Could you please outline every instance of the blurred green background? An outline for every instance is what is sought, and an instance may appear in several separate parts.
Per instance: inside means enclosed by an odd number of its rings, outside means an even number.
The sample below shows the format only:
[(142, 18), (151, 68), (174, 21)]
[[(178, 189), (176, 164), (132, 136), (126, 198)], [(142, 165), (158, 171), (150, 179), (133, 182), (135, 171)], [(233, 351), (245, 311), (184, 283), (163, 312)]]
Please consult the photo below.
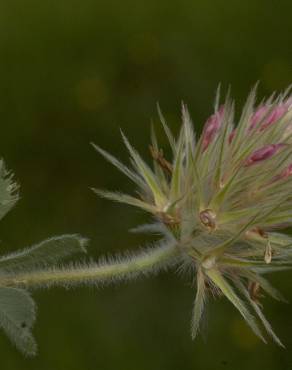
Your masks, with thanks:
[[(134, 209), (99, 199), (89, 190), (90, 186), (133, 191), (134, 187), (119, 173), (95, 153), (89, 144), (92, 140), (127, 161), (127, 154), (121, 142), (119, 128), (123, 129), (144, 155), (148, 155), (150, 120), (158, 124), (155, 102), (159, 102), (172, 129), (177, 132), (180, 122), (180, 101), (188, 103), (197, 131), (212, 111), (215, 89), (220, 81), (226, 89), (230, 83), (239, 107), (253, 84), (260, 79), (259, 98), (277, 89), (282, 89), (292, 82), (291, 1), (255, 0), (242, 1), (180, 0), (117, 1), (69, 0), (36, 1), (2, 0), (0, 6), (0, 113), (1, 117), (0, 152), (21, 184), (21, 199), (16, 207), (0, 224), (2, 252), (12, 251), (57, 234), (78, 232), (91, 238), (89, 252), (95, 258), (101, 254), (133, 250), (147, 241), (143, 236), (131, 235), (126, 230), (148, 220), (146, 216)], [(39, 305), (38, 320), (34, 331), (39, 344), (39, 355), (33, 359), (26, 359), (14, 349), (4, 335), (0, 336), (0, 365), (5, 370), (99, 370), (250, 369), (292, 369), (292, 306), (265, 299), (265, 312), (288, 349), (284, 351), (272, 344), (264, 345), (254, 337), (228, 302), (218, 299), (210, 304), (208, 339), (191, 342), (189, 326), (195, 291), (188, 281), (170, 273), (146, 280), (104, 289), (48, 290), (33, 293)], [(291, 278), (290, 272), (271, 277), (275, 284), (292, 301)]]

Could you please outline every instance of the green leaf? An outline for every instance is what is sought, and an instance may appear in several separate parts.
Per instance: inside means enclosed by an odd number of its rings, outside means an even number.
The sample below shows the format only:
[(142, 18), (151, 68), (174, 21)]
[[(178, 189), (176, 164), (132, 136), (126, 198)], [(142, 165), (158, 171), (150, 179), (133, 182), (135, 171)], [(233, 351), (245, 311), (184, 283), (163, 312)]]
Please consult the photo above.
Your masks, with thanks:
[(25, 269), (26, 270), (36, 266), (45, 266), (53, 264), (73, 254), (86, 252), (85, 247), (88, 241), (80, 236), (72, 234), (74, 235), (64, 235), (50, 238), (40, 243), (33, 246), (13, 253), (0, 258), (0, 271), (13, 271)]
[(18, 196), (17, 192), (18, 188), (17, 184), (13, 182), (13, 174), (10, 173), (6, 170), (5, 165), (3, 160), (0, 160), (0, 219), (1, 219), (11, 210), (18, 200)]
[[(159, 164), (158, 165), (157, 160), (153, 159), (153, 163), (154, 169), (155, 174), (159, 180), (163, 189), (165, 193), (168, 193), (169, 189), (169, 187), (167, 179), (163, 170)], [(151, 125), (151, 143), (153, 150), (157, 153), (159, 153), (159, 148), (157, 139), (153, 125)]]
[(98, 195), (104, 198), (112, 200), (118, 202), (123, 203), (137, 207), (143, 209), (148, 212), (154, 213), (158, 212), (157, 211), (156, 207), (143, 201), (129, 195), (118, 192), (112, 192), (93, 188), (92, 190)]
[(263, 325), (268, 333), (278, 345), (284, 348), (286, 347), (282, 344), (282, 343), (278, 337), (274, 332), (271, 325), (267, 320), (264, 315), (259, 306), (251, 297), (249, 293), (243, 284), (238, 279), (237, 284), (239, 288), (243, 293), (248, 300), (250, 304), (253, 308), (261, 321)]
[(257, 336), (261, 339), (266, 343), (266, 342), (254, 318), (250, 313), (244, 303), (237, 294), (236, 294), (231, 286), (219, 271), (214, 269), (210, 269), (205, 271), (207, 275), (212, 281), (222, 292), (226, 297), (239, 311), (248, 324)]
[(22, 289), (0, 287), (0, 325), (17, 348), (26, 355), (31, 356), (36, 355), (37, 346), (31, 333), (31, 329), (35, 320), (35, 310), (36, 312), (35, 304), (28, 292)]
[(233, 102), (229, 101), (229, 97), (227, 97), (224, 107), (224, 115), (222, 120), (223, 124), (219, 133), (220, 140), (218, 144), (218, 149), (216, 153), (217, 160), (216, 162), (214, 178), (215, 186), (220, 189), (221, 183), (223, 170), (225, 159), (225, 154), (228, 148), (228, 138), (230, 133), (229, 129), (234, 117), (234, 107)]
[(212, 249), (209, 254), (213, 256), (216, 256), (223, 255), (224, 252), (238, 240), (241, 238), (241, 237), (245, 232), (247, 230), (256, 222), (258, 217), (261, 213), (259, 211), (255, 216), (251, 218), (251, 220), (244, 225), (242, 227), (236, 234), (222, 243)]
[(116, 158), (106, 151), (101, 148), (97, 145), (93, 143), (92, 144), (92, 145), (95, 149), (97, 151), (109, 162), (112, 164), (128, 177), (139, 186), (142, 187), (144, 186), (142, 179), (136, 174), (123, 164)]
[(181, 183), (183, 175), (183, 165), (182, 165), (184, 142), (184, 136), (182, 131), (179, 138), (179, 139), (173, 167), (173, 171), (171, 181), (170, 193), (170, 197), (171, 201), (176, 201), (180, 196), (181, 187)]
[(184, 137), (185, 145), (185, 149), (186, 167), (189, 171), (190, 169), (189, 167), (193, 161), (194, 152), (196, 143), (195, 134), (193, 127), (193, 124), (188, 110), (186, 105), (182, 102), (182, 114), (183, 128), (185, 139)]
[(197, 275), (197, 290), (195, 302), (193, 312), (191, 327), (192, 338), (194, 339), (196, 336), (198, 331), (204, 308), (206, 296), (205, 280), (202, 272), (199, 268)]
[(271, 284), (268, 280), (256, 273), (252, 271), (244, 269), (242, 273), (244, 275), (249, 279), (258, 283), (263, 290), (273, 298), (279, 301), (286, 302), (287, 304), (287, 301), (279, 291), (271, 285)]
[(133, 148), (124, 134), (122, 132), (122, 136), (126, 146), (130, 153), (140, 173), (140, 174), (144, 179), (151, 191), (154, 198), (155, 202), (158, 206), (164, 206), (166, 202), (166, 200), (165, 196), (162, 191), (153, 172), (149, 167), (142, 159), (135, 149)]
[(236, 147), (236, 154), (241, 154), (240, 148), (241, 144), (245, 142), (244, 137), (245, 133), (250, 121), (249, 121), (254, 109), (254, 105), (256, 100), (256, 97), (257, 83), (252, 90), (248, 97), (245, 105), (242, 111), (242, 113), (237, 127), (237, 131), (235, 136), (231, 144), (232, 149)]
[(176, 151), (176, 145), (174, 137), (171, 131), (166, 123), (165, 119), (161, 111), (159, 104), (157, 104), (157, 108), (159, 116), (161, 122), (166, 135), (168, 139), (170, 145), (173, 152), (174, 154)]
[(171, 233), (165, 225), (159, 222), (155, 222), (151, 224), (145, 224), (139, 225), (129, 230), (132, 233), (137, 233), (161, 235), (167, 236), (168, 238), (172, 238), (172, 234)]

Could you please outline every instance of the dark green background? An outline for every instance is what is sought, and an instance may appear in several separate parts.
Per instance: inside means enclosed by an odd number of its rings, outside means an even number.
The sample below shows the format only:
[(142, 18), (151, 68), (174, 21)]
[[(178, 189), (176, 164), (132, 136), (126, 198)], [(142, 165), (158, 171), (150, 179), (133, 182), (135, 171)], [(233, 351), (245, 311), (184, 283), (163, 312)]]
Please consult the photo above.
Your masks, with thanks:
[[(89, 142), (94, 141), (126, 160), (127, 154), (120, 140), (119, 127), (124, 130), (137, 148), (146, 156), (151, 118), (157, 124), (156, 102), (159, 101), (173, 130), (177, 130), (180, 123), (180, 103), (182, 99), (188, 104), (197, 130), (212, 111), (214, 93), (219, 81), (226, 88), (230, 83), (239, 107), (255, 81), (260, 80), (259, 96), (264, 96), (291, 83), (292, 72), (291, 1), (253, 0), (244, 1), (176, 0), (121, 1), (75, 0), (3, 0), (0, 5), (0, 115), (1, 119), (0, 152), (21, 184), (21, 199), (16, 208), (0, 223), (2, 253), (32, 244), (49, 236), (77, 231), (91, 239), (89, 251), (94, 258), (101, 254), (132, 250), (146, 242), (146, 238), (129, 234), (127, 229), (147, 220), (147, 216), (134, 209), (99, 199), (90, 191), (89, 186), (133, 191), (134, 187), (119, 173), (95, 153)], [(210, 305), (209, 334), (206, 344), (202, 339), (192, 342), (190, 338), (190, 320), (195, 291), (188, 281), (172, 274), (165, 274), (157, 277), (105, 289), (47, 290), (33, 293), (39, 305), (38, 321), (34, 332), (39, 344), (39, 355), (34, 359), (26, 359), (14, 349), (3, 334), (0, 338), (0, 367), (6, 370), (110, 370), (239, 369), (292, 370), (292, 306), (265, 300), (265, 312), (288, 349), (284, 351), (272, 344), (266, 345), (259, 342), (242, 322), (237, 312), (225, 300), (217, 300)], [(292, 300), (291, 281), (292, 275), (288, 272), (272, 277), (273, 282)]]

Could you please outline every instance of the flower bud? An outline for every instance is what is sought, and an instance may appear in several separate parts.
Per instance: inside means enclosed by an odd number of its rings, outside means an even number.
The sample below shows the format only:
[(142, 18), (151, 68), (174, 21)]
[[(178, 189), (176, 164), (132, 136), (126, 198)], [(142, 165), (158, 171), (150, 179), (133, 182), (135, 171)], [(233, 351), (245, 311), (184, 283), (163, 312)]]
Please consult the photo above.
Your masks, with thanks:
[(272, 124), (276, 122), (285, 115), (285, 114), (288, 110), (288, 108), (285, 104), (281, 104), (274, 108), (268, 116), (264, 121), (260, 128), (260, 131), (262, 131), (268, 127)]
[(205, 151), (214, 138), (216, 134), (219, 130), (221, 126), (224, 114), (224, 106), (221, 106), (217, 112), (216, 112), (208, 118), (204, 126), (203, 133), (202, 144), (203, 142), (203, 151)]
[(292, 104), (292, 102), (291, 98), (290, 98), (285, 101), (275, 106), (265, 118), (265, 116), (271, 108), (269, 105), (263, 105), (257, 108), (257, 109), (253, 114), (250, 120), (250, 122), (249, 131), (253, 129), (258, 123), (263, 120), (263, 121), (259, 128), (259, 132), (264, 130), (272, 124), (276, 123), (279, 120), (287, 113)]
[(280, 143), (278, 144), (273, 144), (267, 145), (253, 152), (245, 161), (244, 166), (247, 167), (262, 161), (268, 159), (278, 152), (278, 151), (285, 145)]
[(231, 144), (231, 142), (232, 142), (234, 138), (236, 133), (236, 129), (233, 129), (233, 130), (230, 134), (228, 138), (228, 143)]
[(216, 229), (216, 215), (213, 210), (209, 209), (204, 209), (206, 210), (201, 211), (199, 215), (201, 223), (209, 230), (212, 231)]
[(267, 112), (269, 108), (267, 105), (262, 105), (264, 106), (260, 106), (253, 114), (250, 119), (250, 123), (249, 130), (250, 131), (262, 120), (264, 116)]
[(270, 264), (272, 260), (272, 248), (269, 240), (268, 239), (266, 246), (264, 256), (264, 261), (268, 264)]
[(274, 177), (274, 181), (272, 182), (279, 180), (285, 179), (292, 175), (292, 164), (291, 164), (283, 170), (282, 171), (281, 173)]

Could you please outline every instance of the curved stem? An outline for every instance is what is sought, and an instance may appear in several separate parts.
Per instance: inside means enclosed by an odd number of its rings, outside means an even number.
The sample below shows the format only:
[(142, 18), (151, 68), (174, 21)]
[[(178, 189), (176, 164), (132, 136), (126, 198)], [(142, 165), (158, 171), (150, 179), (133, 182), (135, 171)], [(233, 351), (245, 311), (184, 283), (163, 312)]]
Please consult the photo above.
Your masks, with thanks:
[(179, 251), (176, 244), (168, 244), (168, 245), (143, 251), (139, 254), (133, 256), (121, 258), (109, 263), (105, 262), (86, 264), (81, 264), (73, 266), (66, 266), (58, 268), (50, 268), (24, 272), (18, 272), (13, 274), (6, 274), (0, 278), (0, 286), (7, 286), (31, 288), (35, 288), (55, 286), (63, 286), (67, 287), (85, 284), (107, 284), (112, 282), (157, 272), (174, 264), (179, 254)]

